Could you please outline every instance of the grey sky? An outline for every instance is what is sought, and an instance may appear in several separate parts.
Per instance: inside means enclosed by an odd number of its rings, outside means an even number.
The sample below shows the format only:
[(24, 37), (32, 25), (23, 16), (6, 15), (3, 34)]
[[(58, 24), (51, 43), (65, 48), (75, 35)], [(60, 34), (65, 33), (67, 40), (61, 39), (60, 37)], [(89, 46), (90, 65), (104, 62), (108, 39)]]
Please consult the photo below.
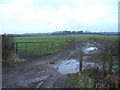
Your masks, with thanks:
[(77, 30), (75, 31), (82, 30), (93, 31), (112, 32), (117, 32), (118, 30), (118, 1), (120, 0), (0, 0), (0, 33), (37, 33), (42, 32), (40, 33), (47, 32), (61, 31), (66, 30)]

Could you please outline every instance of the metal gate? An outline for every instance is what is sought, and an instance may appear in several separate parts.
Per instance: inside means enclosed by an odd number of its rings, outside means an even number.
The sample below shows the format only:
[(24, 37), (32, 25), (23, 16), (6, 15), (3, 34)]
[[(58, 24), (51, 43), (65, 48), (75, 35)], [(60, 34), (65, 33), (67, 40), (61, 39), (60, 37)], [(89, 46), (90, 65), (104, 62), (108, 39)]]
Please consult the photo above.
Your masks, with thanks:
[(36, 56), (42, 55), (53, 54), (53, 44), (55, 43), (51, 42), (16, 42), (16, 51), (20, 57)]

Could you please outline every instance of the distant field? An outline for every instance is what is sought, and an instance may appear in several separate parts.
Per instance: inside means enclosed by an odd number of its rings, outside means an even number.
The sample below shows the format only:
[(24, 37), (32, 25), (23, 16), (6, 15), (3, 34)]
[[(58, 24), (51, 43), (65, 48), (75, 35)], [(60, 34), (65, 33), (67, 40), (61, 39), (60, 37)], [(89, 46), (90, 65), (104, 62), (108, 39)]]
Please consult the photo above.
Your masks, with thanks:
[[(42, 44), (33, 44), (35, 43), (27, 44), (28, 45), (26, 46), (26, 44), (19, 44), (18, 47), (19, 52), (23, 53), (28, 52), (26, 53), (30, 53), (32, 54), (34, 52), (42, 54), (51, 53), (51, 52), (54, 53), (60, 51), (62, 47), (63, 48), (66, 45), (71, 44), (75, 44), (75, 42), (83, 43), (84, 42), (90, 41), (90, 40), (99, 42), (99, 41), (108, 43), (113, 42), (118, 40), (118, 36), (116, 35), (58, 35), (54, 36), (37, 36), (21, 37), (15, 37), (15, 41), (18, 42), (53, 42), (53, 47), (51, 43), (44, 44), (40, 45)], [(26, 47), (28, 48), (27, 49), (23, 48)], [(50, 50), (53, 49), (52, 51)]]
[(60, 35), (56, 36), (36, 36), (22, 37), (16, 37), (15, 40), (17, 42), (48, 42), (61, 43), (59, 44), (65, 43), (65, 40), (68, 39), (73, 39), (83, 42), (87, 41), (91, 38), (94, 38), (102, 40), (117, 40), (118, 38), (118, 36), (116, 35)]

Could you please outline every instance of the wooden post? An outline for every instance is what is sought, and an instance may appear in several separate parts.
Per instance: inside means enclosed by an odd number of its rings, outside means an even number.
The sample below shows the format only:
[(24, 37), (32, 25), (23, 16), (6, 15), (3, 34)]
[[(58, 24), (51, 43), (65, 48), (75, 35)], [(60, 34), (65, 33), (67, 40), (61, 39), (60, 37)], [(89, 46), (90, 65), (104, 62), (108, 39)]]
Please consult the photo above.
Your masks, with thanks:
[(83, 56), (83, 52), (81, 48), (80, 51), (80, 64), (79, 69), (81, 73), (82, 69), (82, 63), (83, 59), (82, 61)]
[(18, 43), (17, 41), (15, 45), (16, 53), (17, 55), (18, 52)]
[(105, 64), (106, 56), (106, 52), (105, 52), (101, 54), (104, 54), (102, 55), (101, 55), (103, 62), (103, 66), (102, 64), (103, 68), (103, 72), (102, 70), (103, 76), (106, 76), (106, 68)]
[(108, 50), (108, 69), (109, 67), (108, 73), (111, 74), (112, 74), (112, 55), (111, 50)]

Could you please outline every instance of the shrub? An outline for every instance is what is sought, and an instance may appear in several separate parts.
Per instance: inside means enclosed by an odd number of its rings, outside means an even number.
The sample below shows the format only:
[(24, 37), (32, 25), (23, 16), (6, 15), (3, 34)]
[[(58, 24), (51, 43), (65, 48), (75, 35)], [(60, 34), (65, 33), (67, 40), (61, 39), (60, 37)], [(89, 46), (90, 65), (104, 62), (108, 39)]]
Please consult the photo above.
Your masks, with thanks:
[(3, 34), (2, 37), (2, 57), (3, 61), (2, 59), (3, 65), (11, 65), (12, 63), (10, 62), (14, 62), (12, 61), (16, 62), (16, 58), (15, 47), (14, 40), (14, 36), (12, 35)]

